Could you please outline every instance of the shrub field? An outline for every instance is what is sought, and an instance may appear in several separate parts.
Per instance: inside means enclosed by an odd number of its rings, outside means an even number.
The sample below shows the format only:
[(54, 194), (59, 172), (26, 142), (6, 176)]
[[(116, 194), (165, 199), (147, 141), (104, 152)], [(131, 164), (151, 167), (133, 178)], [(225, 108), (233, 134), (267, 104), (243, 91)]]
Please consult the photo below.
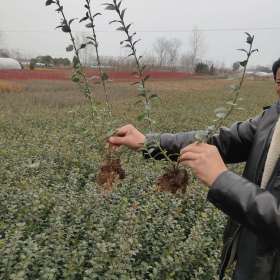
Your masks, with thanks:
[[(217, 279), (216, 273), (218, 265), (223, 229), (227, 218), (206, 201), (207, 189), (193, 177), (185, 194), (172, 194), (155, 191), (155, 179), (163, 173), (166, 163), (143, 159), (141, 154), (122, 149), (121, 154), (122, 164), (126, 173), (125, 179), (115, 184), (113, 192), (105, 192), (96, 183), (96, 176), (103, 158), (105, 140), (97, 128), (103, 125), (101, 117), (93, 126), (86, 100), (72, 83), (67, 81), (37, 81), (14, 81), (8, 91), (0, 89), (0, 279), (10, 280), (51, 279), (87, 280), (94, 279), (183, 279), (208, 280)], [(155, 132), (171, 132), (204, 129), (214, 118), (213, 110), (230, 98), (228, 88), (234, 81), (227, 79), (187, 79), (178, 81), (149, 81), (146, 86), (161, 98), (153, 104), (152, 118), (156, 121)], [(142, 123), (135, 121), (140, 112), (136, 102), (137, 89), (125, 83), (108, 83), (116, 127), (130, 123), (145, 131)], [(275, 99), (272, 81), (248, 80), (243, 88), (241, 105), (246, 110), (234, 112), (228, 121), (243, 120), (262, 112), (262, 107), (271, 104)], [(104, 102), (101, 86), (96, 84), (95, 96), (100, 104)], [(241, 172), (243, 166), (231, 166), (237, 172)]]

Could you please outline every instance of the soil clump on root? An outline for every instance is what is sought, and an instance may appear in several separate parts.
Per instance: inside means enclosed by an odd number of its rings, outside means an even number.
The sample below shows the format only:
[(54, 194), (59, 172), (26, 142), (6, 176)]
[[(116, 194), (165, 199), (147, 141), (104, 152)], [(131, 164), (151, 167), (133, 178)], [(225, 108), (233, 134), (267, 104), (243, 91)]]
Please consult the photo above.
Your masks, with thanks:
[(173, 194), (175, 194), (179, 191), (181, 191), (181, 193), (185, 193), (186, 192), (186, 188), (189, 182), (189, 176), (186, 170), (180, 168), (174, 167), (167, 169), (166, 173), (165, 173), (161, 176), (157, 178), (156, 187), (157, 185), (157, 191), (160, 192), (169, 192)]
[(123, 180), (125, 177), (125, 171), (122, 167), (120, 158), (116, 156), (110, 148), (107, 151), (106, 159), (103, 162), (100, 168), (100, 170), (97, 176), (97, 182), (99, 186), (102, 186), (104, 191), (110, 192), (112, 191), (114, 186), (119, 180)]

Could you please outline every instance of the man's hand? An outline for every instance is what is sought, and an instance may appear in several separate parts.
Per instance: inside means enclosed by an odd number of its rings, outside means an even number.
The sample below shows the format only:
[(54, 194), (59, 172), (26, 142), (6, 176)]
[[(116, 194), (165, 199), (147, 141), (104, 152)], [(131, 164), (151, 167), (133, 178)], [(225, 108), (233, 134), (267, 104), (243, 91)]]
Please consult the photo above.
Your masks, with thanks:
[(118, 147), (122, 145), (124, 145), (133, 150), (137, 150), (141, 149), (144, 145), (145, 140), (145, 136), (132, 125), (127, 125), (118, 129), (114, 135), (108, 139), (108, 142), (112, 145)]
[(182, 164), (191, 168), (199, 179), (208, 186), (212, 186), (215, 181), (221, 173), (228, 170), (219, 153), (218, 149), (214, 146), (206, 144), (194, 143), (181, 150), (180, 160), (181, 164)]

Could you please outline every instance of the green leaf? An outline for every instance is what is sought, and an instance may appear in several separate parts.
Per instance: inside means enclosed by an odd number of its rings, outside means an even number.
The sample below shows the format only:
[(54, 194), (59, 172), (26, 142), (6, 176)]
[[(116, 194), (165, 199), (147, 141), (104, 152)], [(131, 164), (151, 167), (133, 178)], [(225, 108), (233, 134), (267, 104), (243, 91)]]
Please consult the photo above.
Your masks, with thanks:
[(153, 99), (160, 99), (160, 97), (156, 94), (152, 94), (149, 98), (150, 100)]
[(124, 20), (124, 16), (127, 9), (123, 9), (120, 16), (122, 20), (123, 18)]
[(94, 18), (98, 16), (101, 16), (102, 14), (98, 12), (99, 13), (96, 13), (91, 17)]
[(67, 52), (69, 52), (73, 51), (74, 47), (73, 45), (69, 45), (66, 49)]
[(78, 83), (80, 80), (79, 76), (78, 76), (76, 74), (72, 75), (72, 78), (71, 78), (74, 83)]
[(118, 23), (119, 23), (121, 22), (117, 20), (113, 20), (109, 22), (109, 24)]
[(148, 104), (146, 102), (144, 107), (146, 112), (151, 111), (151, 104)]
[(47, 0), (45, 4), (47, 6), (48, 6), (55, 3), (55, 1), (51, 0)]
[(87, 28), (94, 28), (96, 26), (91, 23), (89, 23), (84, 26)]
[(73, 61), (74, 68), (78, 68), (80, 66), (80, 62), (77, 56), (74, 56)]
[(224, 118), (226, 115), (228, 111), (225, 107), (220, 107), (214, 110), (214, 111), (216, 115), (217, 118), (220, 119)]
[(133, 43), (134, 48), (135, 46), (135, 45), (141, 41), (141, 39), (139, 39), (137, 40)]
[(122, 2), (123, 1), (119, 1), (118, 5), (117, 3), (117, 8), (120, 9)]
[(116, 7), (114, 5), (109, 3), (104, 3), (106, 4), (102, 4), (105, 6), (105, 10), (116, 10)]
[(104, 81), (108, 80), (109, 79), (109, 75), (105, 72), (103, 72), (101, 76), (101, 80)]
[(145, 92), (141, 92), (137, 95), (140, 97), (146, 97), (146, 93)]
[(247, 39), (246, 42), (251, 45), (252, 45), (254, 40), (254, 35), (253, 37), (250, 33), (246, 32), (244, 33), (247, 35)]
[(76, 18), (72, 18), (74, 19), (70, 19), (69, 22), (69, 26), (76, 20), (78, 19)]
[(240, 64), (242, 67), (246, 67), (248, 63), (248, 60), (243, 60), (245, 61), (241, 61)]
[(78, 22), (80, 23), (87, 20), (89, 17), (87, 16), (85, 17), (84, 17)]
[(90, 40), (95, 41), (95, 39), (93, 37), (89, 36), (85, 37)]
[(237, 103), (234, 103), (231, 101), (227, 102), (226, 103), (226, 104), (233, 107), (237, 106)]
[(143, 121), (145, 119), (146, 115), (145, 113), (141, 113), (137, 118), (138, 121)]
[(259, 52), (259, 49), (255, 49), (251, 51), (251, 55), (252, 54), (256, 52)]
[(81, 43), (80, 49), (84, 49), (85, 48), (87, 44), (83, 43), (82, 45)]
[(231, 92), (235, 92), (239, 90), (240, 90), (240, 86), (235, 84), (231, 85), (230, 84), (229, 90), (230, 88)]
[(122, 27), (119, 27), (115, 30), (120, 31), (126, 31), (125, 27), (121, 26)]
[(138, 91), (140, 92), (144, 92), (145, 94), (146, 90), (143, 86), (142, 83), (141, 85), (139, 81), (138, 84), (139, 82)]
[(69, 25), (66, 24), (61, 27), (62, 31), (66, 33), (70, 33), (71, 31), (71, 29)]
[(237, 49), (238, 51), (245, 52), (247, 55), (248, 53), (249, 52), (245, 49)]

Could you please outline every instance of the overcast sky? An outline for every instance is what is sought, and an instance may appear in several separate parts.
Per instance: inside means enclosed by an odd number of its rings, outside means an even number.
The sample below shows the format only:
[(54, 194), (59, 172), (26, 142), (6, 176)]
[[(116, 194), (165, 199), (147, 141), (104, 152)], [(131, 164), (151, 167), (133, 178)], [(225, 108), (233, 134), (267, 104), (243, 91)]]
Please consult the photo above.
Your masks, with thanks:
[[(236, 0), (232, 1), (226, 0), (174, 0), (170, 1), (164, 0), (123, 0), (124, 5), (128, 8), (127, 16), (128, 20), (133, 22), (135, 29), (142, 40), (140, 49), (141, 53), (152, 52), (154, 42), (158, 37), (177, 38), (183, 42), (181, 52), (188, 52), (190, 32), (195, 25), (204, 32), (206, 51), (203, 58), (213, 61), (230, 65), (235, 61), (240, 59), (241, 54), (236, 51), (237, 48), (245, 47), (243, 32), (248, 31), (256, 35), (255, 47), (260, 48), (260, 53), (252, 59), (252, 64), (271, 65), (274, 60), (280, 57), (280, 4), (280, 0)], [(45, 0), (1, 0), (0, 19), (0, 30), (4, 35), (4, 41), (0, 43), (0, 46), (21, 50), (28, 54), (40, 55), (48, 54), (55, 56), (66, 56), (65, 48), (69, 43), (67, 35), (55, 30), (55, 26), (59, 23), (59, 17), (52, 6), (45, 7)], [(114, 16), (113, 12), (103, 10), (102, 0), (92, 0), (96, 10), (104, 13), (96, 22), (99, 40), (102, 46), (101, 51), (103, 55), (119, 55), (124, 53), (119, 44), (122, 34), (114, 31), (113, 27), (107, 24)], [(84, 13), (82, 6), (85, 0), (62, 0), (67, 17), (82, 17)], [(75, 24), (72, 28), (78, 32), (85, 30), (82, 25)]]

